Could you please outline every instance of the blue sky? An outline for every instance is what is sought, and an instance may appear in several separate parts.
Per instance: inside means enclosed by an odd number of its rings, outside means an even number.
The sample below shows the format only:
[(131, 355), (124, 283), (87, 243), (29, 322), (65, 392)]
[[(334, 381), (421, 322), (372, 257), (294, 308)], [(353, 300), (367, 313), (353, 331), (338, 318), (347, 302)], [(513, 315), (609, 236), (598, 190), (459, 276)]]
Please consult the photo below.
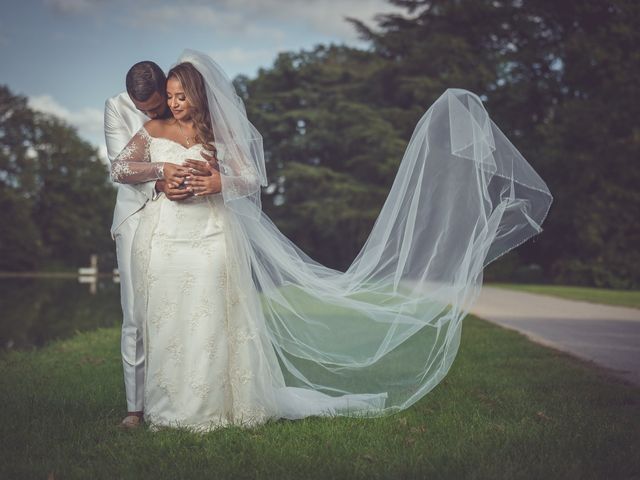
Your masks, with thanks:
[(342, 43), (365, 48), (350, 24), (343, 19), (347, 16), (357, 18), (372, 26), (375, 13), (399, 11), (383, 0), (131, 0), (20, 0), (3, 3), (0, 19), (0, 84), (6, 84), (13, 92), (27, 96), (33, 108), (58, 115), (77, 127), (81, 136), (104, 151), (102, 124), (104, 99), (124, 90), (124, 77), (130, 65), (141, 60), (153, 60), (167, 70), (176, 60), (184, 48), (192, 48), (210, 54), (232, 78), (240, 73), (254, 76), (260, 67), (270, 67), (278, 52), (312, 48), (316, 44)]

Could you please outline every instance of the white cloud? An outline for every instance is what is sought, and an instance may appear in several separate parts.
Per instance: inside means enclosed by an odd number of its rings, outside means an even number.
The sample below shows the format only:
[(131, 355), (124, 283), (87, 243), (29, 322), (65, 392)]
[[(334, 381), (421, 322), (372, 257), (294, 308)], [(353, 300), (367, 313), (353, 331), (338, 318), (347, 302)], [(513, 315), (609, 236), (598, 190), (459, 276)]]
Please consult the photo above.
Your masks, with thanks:
[(4, 26), (4, 22), (0, 21), (0, 49), (9, 45), (9, 37), (7, 33), (7, 29), (5, 25)]
[(251, 18), (256, 19), (270, 18), (289, 23), (297, 23), (311, 28), (319, 33), (337, 37), (345, 41), (357, 40), (356, 31), (350, 23), (346, 21), (345, 17), (353, 17), (369, 23), (376, 14), (384, 12), (401, 11), (396, 7), (389, 5), (386, 0), (323, 0), (310, 2), (306, 0), (262, 0), (258, 3), (251, 0), (216, 0), (230, 8), (239, 8), (244, 11), (252, 13)]
[(246, 15), (242, 12), (234, 9), (224, 9), (203, 5), (184, 5), (178, 6), (173, 5), (162, 5), (151, 8), (137, 8), (125, 19), (125, 23), (136, 28), (148, 28), (169, 30), (174, 29), (178, 26), (195, 26), (209, 28), (212, 32), (237, 35), (242, 34), (257, 38), (280, 41), (284, 38), (285, 34), (282, 30), (247, 21)]
[(103, 141), (99, 146), (98, 144), (99, 153), (100, 157), (105, 164), (109, 164), (107, 148), (105, 142)]
[(46, 6), (59, 13), (66, 14), (79, 14), (88, 12), (103, 2), (100, 0), (45, 0), (44, 3)]
[(127, 15), (127, 23), (137, 28), (146, 27), (173, 29), (177, 26), (188, 26), (193, 25), (210, 28), (234, 35), (242, 34), (269, 40), (282, 41), (285, 37), (285, 27), (297, 26), (312, 30), (317, 33), (334, 36), (343, 41), (357, 41), (357, 34), (352, 25), (345, 20), (347, 16), (357, 18), (369, 24), (376, 14), (403, 11), (396, 7), (388, 4), (386, 0), (317, 0), (310, 2), (306, 0), (262, 0), (258, 3), (253, 0), (212, 0), (205, 2), (194, 0), (183, 0), (183, 2), (160, 5), (138, 7)]
[(101, 133), (103, 129), (103, 111), (93, 108), (84, 108), (80, 110), (74, 111), (69, 110), (58, 102), (50, 95), (30, 96), (28, 100), (29, 107), (42, 112), (55, 115), (65, 120), (85, 133)]
[(133, 26), (138, 27), (148, 27), (152, 28), (165, 27), (169, 27), (174, 28), (178, 25), (195, 25), (215, 28), (223, 26), (227, 23), (231, 26), (239, 21), (240, 17), (228, 14), (224, 15), (207, 6), (201, 5), (178, 6), (172, 5), (161, 5), (151, 9), (137, 7), (128, 18), (128, 23)]
[(209, 0), (138, 0), (134, 2), (98, 0), (44, 0), (45, 5), (56, 12), (64, 14), (94, 14), (108, 6), (115, 6), (121, 13), (125, 23), (136, 28), (168, 29), (199, 27), (212, 28), (225, 33), (241, 34), (279, 41), (285, 37), (285, 30), (294, 25), (325, 35), (338, 37), (338, 40), (348, 42), (357, 40), (357, 34), (352, 25), (345, 20), (347, 16), (359, 19), (369, 24), (377, 13), (403, 12), (407, 10), (389, 4), (387, 0), (312, 0)]
[(93, 108), (85, 108), (73, 111), (65, 107), (56, 100), (51, 95), (28, 96), (28, 104), (30, 108), (45, 113), (51, 114), (66, 121), (71, 125), (77, 128), (79, 135), (84, 139), (99, 148), (104, 160), (107, 158), (104, 143), (104, 132), (103, 128), (104, 122), (103, 111)]
[(256, 49), (248, 49), (236, 47), (231, 48), (211, 50), (208, 53), (214, 60), (222, 66), (225, 71), (244, 70), (248, 66), (258, 64), (268, 64), (272, 63), (276, 55), (276, 51), (272, 48)]

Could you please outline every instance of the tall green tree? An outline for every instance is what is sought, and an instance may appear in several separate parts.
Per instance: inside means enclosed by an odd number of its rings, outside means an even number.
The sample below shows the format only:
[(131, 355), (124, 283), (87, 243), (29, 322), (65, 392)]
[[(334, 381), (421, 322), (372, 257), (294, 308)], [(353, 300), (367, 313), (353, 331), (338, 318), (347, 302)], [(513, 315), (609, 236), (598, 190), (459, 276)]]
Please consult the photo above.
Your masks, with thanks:
[(407, 113), (399, 109), (387, 111), (370, 104), (370, 79), (380, 64), (373, 54), (342, 46), (319, 46), (312, 51), (280, 54), (271, 69), (260, 71), (256, 79), (238, 78), (236, 83), (247, 104), (249, 116), (264, 136), (266, 156), (271, 184), (263, 196), (266, 210), (283, 231), (316, 260), (337, 268), (344, 268), (349, 265), (371, 229), (391, 184), (407, 141), (395, 127), (394, 115)]
[[(639, 170), (633, 166), (638, 156), (639, 105), (640, 88), (636, 80), (640, 74), (640, 56), (636, 47), (640, 42), (640, 3), (627, 0), (587, 0), (579, 2), (559, 2), (548, 0), (435, 0), (391, 1), (407, 9), (407, 15), (381, 17), (376, 33), (354, 20), (361, 33), (372, 41), (378, 53), (399, 67), (389, 66), (403, 85), (420, 84), (420, 80), (454, 82), (485, 97), (492, 116), (548, 183), (555, 198), (543, 235), (519, 248), (518, 253), (523, 259), (544, 265), (548, 276), (558, 282), (627, 288), (640, 286), (640, 227), (635, 218), (640, 210)], [(419, 93), (411, 92), (409, 102), (421, 97)], [(461, 47), (455, 53), (451, 46)]]
[(272, 68), (261, 71), (256, 79), (237, 79), (253, 119), (264, 135), (272, 183), (266, 193), (267, 207), (286, 232), (311, 255), (334, 266), (347, 266), (366, 236), (383, 201), (404, 148), (419, 117), (447, 87), (467, 88), (484, 98), (489, 114), (549, 185), (555, 200), (542, 234), (496, 262), (492, 267), (506, 266), (505, 272), (530, 263), (542, 265), (547, 279), (568, 283), (629, 288), (640, 286), (640, 227), (635, 218), (640, 208), (639, 170), (633, 167), (638, 155), (640, 58), (636, 45), (640, 44), (640, 3), (629, 0), (588, 0), (577, 2), (542, 0), (390, 0), (405, 13), (379, 16), (374, 29), (355, 19), (350, 21), (372, 48), (366, 51), (334, 46), (280, 55)]
[(7, 86), (0, 86), (0, 200), (3, 206), (0, 212), (3, 230), (0, 236), (0, 270), (22, 270), (40, 268), (75, 268), (87, 262), (89, 254), (96, 253), (111, 257), (113, 248), (109, 227), (116, 192), (110, 182), (106, 165), (102, 162), (96, 149), (78, 137), (76, 130), (57, 118), (30, 110), (24, 97), (12, 94)]
[(7, 87), (0, 85), (0, 205), (0, 223), (2, 230), (0, 237), (0, 270), (15, 270), (32, 269), (40, 265), (46, 254), (39, 229), (32, 216), (36, 198), (36, 154), (32, 147), (34, 133), (36, 128), (34, 114), (27, 106), (25, 98), (12, 95)]
[(564, 283), (581, 283), (622, 288), (638, 288), (640, 284), (640, 225), (637, 220), (640, 209), (640, 171), (637, 167), (640, 150), (640, 57), (637, 46), (640, 42), (640, 6), (639, 2), (616, 0), (588, 0), (552, 9), (561, 34), (561, 41), (558, 47), (560, 90), (556, 100), (549, 106), (546, 121), (538, 123), (539, 155), (548, 159), (551, 165), (550, 173), (558, 201), (558, 207), (550, 219), (548, 238), (540, 239), (541, 254), (552, 258), (551, 271), (557, 281)]

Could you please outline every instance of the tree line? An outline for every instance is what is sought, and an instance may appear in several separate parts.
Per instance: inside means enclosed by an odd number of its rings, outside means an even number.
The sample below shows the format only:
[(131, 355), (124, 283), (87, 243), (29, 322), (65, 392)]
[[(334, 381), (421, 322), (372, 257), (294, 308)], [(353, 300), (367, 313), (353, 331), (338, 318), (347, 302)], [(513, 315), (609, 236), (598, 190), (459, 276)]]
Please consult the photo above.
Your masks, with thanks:
[(34, 111), (28, 107), (26, 98), (14, 94), (5, 86), (0, 86), (0, 222), (2, 229), (0, 236), (0, 271), (61, 270), (74, 270), (87, 263), (91, 253), (99, 253), (106, 268), (113, 268), (114, 249), (109, 230), (116, 192), (109, 179), (107, 167), (101, 159), (96, 148), (79, 138), (75, 129), (56, 117)]
[(485, 278), (526, 279), (621, 288), (640, 287), (640, 228), (637, 219), (640, 208), (640, 170), (636, 166), (640, 155), (640, 58), (640, 3), (630, 0), (590, 0), (561, 2), (549, 0), (393, 0), (405, 13), (379, 16), (374, 27), (349, 19), (371, 46), (367, 51), (340, 46), (318, 46), (310, 51), (290, 52), (279, 55), (272, 68), (261, 70), (256, 78), (237, 77), (236, 83), (247, 104), (250, 117), (264, 135), (272, 186), (266, 193), (266, 209), (289, 236), (299, 241), (314, 258), (341, 269), (348, 265), (364, 241), (380, 209), (415, 124), (428, 107), (449, 87), (466, 88), (481, 96), (490, 115), (550, 187), (555, 200), (541, 234), (488, 267)]
[[(356, 19), (348, 19), (370, 47), (362, 50), (341, 45), (319, 45), (312, 49), (279, 54), (271, 67), (261, 69), (255, 77), (237, 76), (234, 82), (247, 107), (249, 118), (263, 135), (270, 184), (263, 192), (263, 207), (285, 234), (316, 260), (338, 269), (346, 268), (362, 246), (385, 199), (414, 126), (426, 109), (449, 87), (464, 88), (481, 95), (492, 118), (547, 183), (555, 199), (542, 234), (488, 266), (485, 278), (534, 280), (622, 288), (637, 288), (640, 284), (640, 231), (637, 220), (640, 203), (640, 170), (635, 166), (640, 152), (640, 56), (636, 47), (640, 42), (640, 4), (631, 0), (591, 0), (563, 2), (544, 0), (392, 0), (402, 13), (378, 16), (373, 28)], [(30, 111), (23, 100), (3, 86), (0, 90), (0, 201), (4, 230), (0, 239), (0, 269), (22, 269), (54, 264), (74, 267), (92, 252), (114, 255), (108, 231), (115, 194), (95, 149), (78, 139), (74, 130), (57, 119)]]

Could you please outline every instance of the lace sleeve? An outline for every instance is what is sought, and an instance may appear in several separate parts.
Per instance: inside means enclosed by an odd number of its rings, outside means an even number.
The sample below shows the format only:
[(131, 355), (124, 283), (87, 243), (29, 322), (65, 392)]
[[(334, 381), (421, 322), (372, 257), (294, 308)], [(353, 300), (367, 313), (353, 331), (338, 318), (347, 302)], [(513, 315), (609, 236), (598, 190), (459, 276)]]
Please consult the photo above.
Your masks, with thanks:
[(111, 164), (111, 177), (114, 182), (132, 184), (150, 181), (160, 179), (164, 177), (162, 162), (151, 162), (149, 147), (151, 141), (151, 137), (143, 126), (131, 139), (126, 146), (118, 155)]
[(229, 146), (216, 142), (215, 145), (217, 152), (217, 157), (219, 161), (223, 192), (227, 198), (232, 199), (243, 197), (253, 194), (260, 189), (260, 179), (255, 169), (251, 167), (250, 162), (247, 160), (248, 156), (243, 152), (243, 148), (236, 144)]

